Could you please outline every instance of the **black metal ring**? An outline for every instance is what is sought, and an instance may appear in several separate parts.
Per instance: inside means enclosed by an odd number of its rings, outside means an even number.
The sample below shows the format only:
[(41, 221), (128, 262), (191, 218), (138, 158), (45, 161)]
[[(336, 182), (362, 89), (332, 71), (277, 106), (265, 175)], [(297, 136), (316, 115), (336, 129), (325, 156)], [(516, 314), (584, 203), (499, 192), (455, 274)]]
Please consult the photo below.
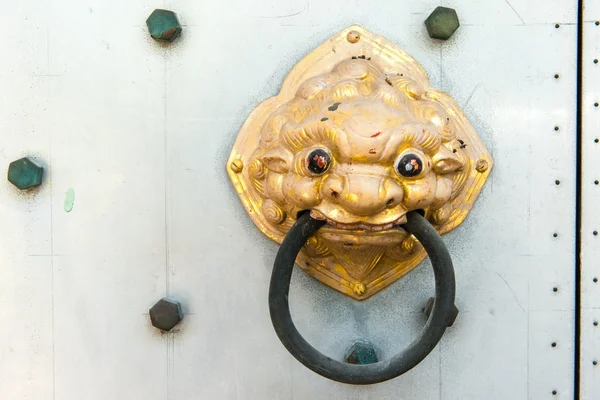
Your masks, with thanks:
[(419, 337), (400, 353), (389, 359), (368, 365), (353, 365), (332, 359), (322, 354), (308, 343), (297, 330), (290, 315), (288, 296), (292, 272), (297, 255), (309, 237), (315, 233), (325, 222), (311, 217), (309, 211), (302, 215), (289, 231), (281, 245), (276, 257), (270, 283), (269, 294), (269, 304), (271, 319), (275, 330), (282, 343), (293, 356), (308, 368), (325, 377), (339, 382), (351, 384), (374, 384), (394, 378), (410, 370), (423, 360), (436, 346), (446, 329), (454, 306), (455, 292), (455, 276), (451, 258), (445, 244), (436, 230), (426, 219), (416, 211), (407, 213), (407, 221), (402, 227), (415, 236), (424, 247), (430, 258), (433, 266), (435, 279), (435, 300), (431, 314)]

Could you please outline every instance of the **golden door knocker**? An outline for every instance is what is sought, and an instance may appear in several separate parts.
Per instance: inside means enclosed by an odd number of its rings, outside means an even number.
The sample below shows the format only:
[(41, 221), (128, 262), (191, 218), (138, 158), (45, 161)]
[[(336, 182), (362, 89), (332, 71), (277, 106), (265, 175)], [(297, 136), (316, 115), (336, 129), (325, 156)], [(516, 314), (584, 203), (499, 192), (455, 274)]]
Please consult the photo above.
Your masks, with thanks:
[[(302, 363), (319, 374), (338, 381), (357, 384), (376, 383), (398, 376), (418, 364), (435, 346), (443, 334), (454, 307), (454, 273), (451, 260), (440, 236), (458, 226), (466, 217), (490, 172), (492, 159), (476, 132), (456, 103), (448, 94), (430, 87), (426, 73), (414, 59), (391, 43), (359, 26), (351, 26), (321, 45), (297, 64), (286, 78), (279, 94), (263, 102), (252, 112), (240, 131), (228, 161), (228, 173), (250, 217), (262, 232), (282, 245), (276, 258), (269, 294), (271, 316), (276, 332), (288, 350)], [(421, 262), (428, 253), (432, 261), (436, 282), (435, 302), (421, 336), (403, 352), (389, 360), (367, 365), (351, 365), (325, 357), (306, 342), (296, 330), (290, 317), (287, 296), (294, 263), (323, 283), (358, 300), (372, 296), (401, 277)]]

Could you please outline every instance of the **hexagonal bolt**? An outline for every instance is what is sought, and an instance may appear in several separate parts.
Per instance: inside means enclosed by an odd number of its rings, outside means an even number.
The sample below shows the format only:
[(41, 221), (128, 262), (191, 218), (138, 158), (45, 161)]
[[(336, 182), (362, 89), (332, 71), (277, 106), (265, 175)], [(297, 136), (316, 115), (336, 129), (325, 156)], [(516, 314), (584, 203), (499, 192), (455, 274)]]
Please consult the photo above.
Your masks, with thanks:
[[(434, 302), (434, 297), (430, 297), (427, 302), (423, 310), (423, 312), (426, 316), (428, 319), (430, 315), (433, 308)], [(447, 325), (449, 327), (451, 327), (455, 321), (457, 317), (459, 312), (458, 308), (454, 305), (453, 304), (453, 309)]]
[(346, 362), (350, 364), (357, 364), (361, 365), (370, 364), (378, 362), (378, 359), (375, 348), (373, 344), (366, 340), (356, 340), (352, 345), (346, 354), (345, 357)]
[(173, 11), (161, 9), (155, 9), (146, 21), (147, 26), (150, 34), (154, 39), (164, 41), (171, 42), (177, 38), (181, 34), (182, 28), (176, 15)]
[(24, 158), (11, 162), (8, 169), (7, 180), (21, 190), (26, 190), (41, 185), (43, 173), (43, 168), (34, 163), (33, 161), (28, 158)]
[(430, 37), (434, 39), (446, 40), (450, 38), (452, 35), (460, 26), (457, 14), (454, 9), (440, 6), (433, 11), (425, 21), (425, 24)]
[(163, 298), (150, 308), (149, 312), (152, 325), (157, 328), (163, 331), (168, 332), (174, 327), (183, 319), (183, 315), (180, 303), (176, 301), (165, 298)]

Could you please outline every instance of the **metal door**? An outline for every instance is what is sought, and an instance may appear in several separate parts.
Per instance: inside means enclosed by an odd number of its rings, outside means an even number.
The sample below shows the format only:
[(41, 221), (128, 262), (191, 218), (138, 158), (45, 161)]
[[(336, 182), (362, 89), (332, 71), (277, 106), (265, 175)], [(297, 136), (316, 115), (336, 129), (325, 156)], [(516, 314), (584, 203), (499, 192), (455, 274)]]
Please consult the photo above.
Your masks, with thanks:
[[(6, 183), (0, 186), (0, 399), (505, 399), (573, 398), (575, 391), (576, 252), (577, 168), (577, 83), (578, 5), (576, 1), (497, 0), (484, 2), (458, 0), (442, 4), (456, 9), (462, 25), (448, 42), (431, 41), (422, 22), (440, 2), (424, 1), (185, 1), (40, 1), (4, 3), (1, 14), (0, 121), (0, 160), (3, 164), (28, 155), (46, 168), (43, 186), (25, 194)], [(404, 376), (379, 385), (359, 387), (331, 382), (302, 367), (280, 344), (269, 321), (267, 298), (268, 283), (277, 245), (259, 233), (246, 214), (228, 180), (224, 165), (240, 126), (258, 102), (277, 93), (287, 72), (307, 53), (335, 33), (356, 22), (398, 44), (424, 66), (433, 85), (449, 93), (464, 110), (494, 158), (495, 168), (467, 220), (444, 238), (455, 262), (459, 318), (425, 361)], [(363, 337), (375, 343), (384, 358), (405, 347), (424, 323), (421, 309), (434, 290), (428, 261), (385, 290), (360, 303), (334, 291), (300, 271), (294, 273), (291, 295), (292, 313), (303, 335), (323, 353), (339, 360), (352, 341)], [(581, 399), (600, 397), (594, 382), (597, 304), (594, 282), (595, 175), (595, 68), (597, 2), (588, 0), (583, 28), (586, 36), (583, 111), (582, 240)], [(167, 47), (150, 39), (144, 21), (155, 7), (176, 10), (183, 25), (182, 37)], [(179, 300), (184, 308), (184, 322), (165, 335), (151, 327), (147, 310), (164, 295)], [(74, 205), (65, 207), (65, 192), (74, 191)]]

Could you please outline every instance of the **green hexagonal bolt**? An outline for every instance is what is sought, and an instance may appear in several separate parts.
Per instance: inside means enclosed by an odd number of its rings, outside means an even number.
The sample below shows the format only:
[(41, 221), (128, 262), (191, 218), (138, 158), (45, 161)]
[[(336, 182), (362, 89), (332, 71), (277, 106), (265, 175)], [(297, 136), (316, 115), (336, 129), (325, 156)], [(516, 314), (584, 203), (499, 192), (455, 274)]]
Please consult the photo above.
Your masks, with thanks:
[(165, 332), (169, 331), (179, 323), (184, 317), (180, 303), (174, 300), (163, 298), (151, 307), (149, 311), (151, 322), (153, 326)]
[(425, 24), (430, 37), (434, 39), (446, 40), (450, 38), (452, 35), (460, 26), (457, 14), (454, 9), (440, 6), (433, 11), (425, 21)]
[(20, 190), (26, 190), (41, 185), (43, 173), (43, 168), (37, 165), (28, 158), (23, 158), (12, 162), (9, 164), (7, 179)]
[(373, 344), (366, 340), (358, 340), (353, 343), (351, 347), (346, 354), (345, 361), (350, 364), (366, 365), (367, 364), (377, 363), (378, 361), (377, 353)]
[(158, 40), (171, 42), (179, 36), (182, 30), (182, 28), (178, 20), (177, 16), (173, 11), (161, 9), (155, 9), (146, 21), (150, 34), (154, 39)]

